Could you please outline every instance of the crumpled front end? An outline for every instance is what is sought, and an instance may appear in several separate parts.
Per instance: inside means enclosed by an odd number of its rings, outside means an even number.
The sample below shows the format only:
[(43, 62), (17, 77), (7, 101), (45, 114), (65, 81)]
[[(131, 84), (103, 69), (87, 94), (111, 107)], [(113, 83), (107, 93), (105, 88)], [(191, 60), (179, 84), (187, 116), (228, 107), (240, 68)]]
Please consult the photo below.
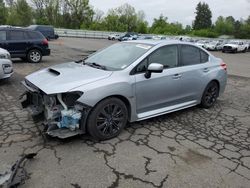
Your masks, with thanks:
[(90, 108), (82, 104), (77, 101), (83, 93), (81, 92), (70, 92), (53, 94), (49, 95), (45, 93), (27, 80), (22, 82), (27, 91), (21, 96), (21, 103), (23, 108), (28, 108), (34, 118), (45, 121), (43, 122), (46, 128), (45, 132), (50, 135), (62, 138), (66, 138), (72, 136), (85, 133), (85, 119), (86, 115)]

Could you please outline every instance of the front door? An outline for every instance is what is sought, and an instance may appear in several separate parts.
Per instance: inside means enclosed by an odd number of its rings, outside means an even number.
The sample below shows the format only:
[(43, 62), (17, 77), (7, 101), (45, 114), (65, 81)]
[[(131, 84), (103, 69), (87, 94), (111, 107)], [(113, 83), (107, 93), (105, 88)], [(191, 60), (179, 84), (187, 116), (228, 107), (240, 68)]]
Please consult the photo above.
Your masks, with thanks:
[[(177, 67), (178, 63), (178, 49), (177, 45), (172, 45), (166, 46), (160, 48), (150, 55), (136, 67), (136, 72), (135, 76), (136, 80), (136, 90), (137, 114), (147, 113), (148, 112), (177, 104), (180, 99), (181, 83), (181, 76), (179, 73), (179, 68)], [(164, 71), (161, 73), (152, 73), (151, 78), (147, 79), (144, 76), (147, 66), (152, 63), (159, 63), (164, 65)]]

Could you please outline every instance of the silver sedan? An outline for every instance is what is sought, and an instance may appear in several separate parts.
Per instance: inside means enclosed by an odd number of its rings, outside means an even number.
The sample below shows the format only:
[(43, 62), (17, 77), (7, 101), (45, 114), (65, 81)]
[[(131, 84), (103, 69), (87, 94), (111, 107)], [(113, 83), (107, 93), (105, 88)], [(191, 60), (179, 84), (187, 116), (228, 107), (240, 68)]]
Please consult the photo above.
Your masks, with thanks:
[(190, 43), (175, 41), (155, 41), (146, 40), (142, 41), (134, 41), (117, 43), (97, 52), (89, 57), (84, 61), (61, 64), (39, 71), (27, 76), (23, 82), (27, 91), (22, 102), (23, 107), (32, 107), (33, 117), (43, 115), (47, 123), (47, 134), (63, 138), (87, 132), (97, 139), (102, 140), (113, 138), (119, 134), (128, 122), (138, 121), (183, 109), (200, 104), (202, 106), (206, 108), (213, 106), (217, 99), (225, 90), (227, 79), (227, 68), (225, 63), (221, 59), (217, 58), (204, 49)]
[(1, 48), (0, 49), (0, 79), (2, 79), (9, 78), (13, 73), (12, 61), (10, 60), (10, 56), (9, 52)]

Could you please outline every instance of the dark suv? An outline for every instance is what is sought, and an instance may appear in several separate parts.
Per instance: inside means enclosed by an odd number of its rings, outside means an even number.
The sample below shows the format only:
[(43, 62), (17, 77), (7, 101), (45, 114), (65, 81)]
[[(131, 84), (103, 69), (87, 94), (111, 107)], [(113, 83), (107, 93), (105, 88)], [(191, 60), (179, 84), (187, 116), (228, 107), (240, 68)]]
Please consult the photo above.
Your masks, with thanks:
[(47, 39), (48, 40), (54, 39), (58, 39), (59, 36), (56, 33), (55, 35), (54, 27), (50, 25), (32, 25), (27, 28), (35, 31), (38, 31), (44, 35)]
[(0, 47), (5, 49), (8, 50), (12, 58), (20, 58), (23, 60), (27, 60), (32, 63), (37, 63), (41, 61), (42, 60), (42, 56), (46, 56), (50, 55), (50, 50), (49, 48), (47, 39), (40, 33), (39, 32), (28, 29), (13, 27), (0, 27)]

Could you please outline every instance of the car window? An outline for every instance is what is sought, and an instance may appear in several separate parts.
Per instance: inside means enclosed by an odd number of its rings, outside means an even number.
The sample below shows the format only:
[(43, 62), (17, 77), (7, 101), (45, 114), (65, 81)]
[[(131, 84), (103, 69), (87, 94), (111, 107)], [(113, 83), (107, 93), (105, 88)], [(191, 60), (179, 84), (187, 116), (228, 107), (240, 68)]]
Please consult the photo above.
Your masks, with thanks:
[(137, 65), (136, 69), (136, 73), (142, 73), (146, 71), (148, 66), (148, 58), (146, 58), (138, 65)]
[(149, 56), (148, 62), (149, 64), (154, 63), (158, 63), (163, 65), (164, 67), (169, 68), (176, 67), (178, 62), (178, 49), (176, 45), (170, 45), (172, 46), (168, 46), (162, 47), (154, 52), (153, 54)]
[(182, 66), (191, 65), (200, 64), (201, 60), (200, 55), (200, 49), (196, 47), (188, 45), (182, 45), (181, 48), (181, 64)]
[(6, 31), (0, 31), (0, 41), (5, 41), (6, 39)]
[(24, 40), (26, 37), (23, 31), (10, 31), (9, 36), (10, 40)]
[(43, 37), (40, 33), (36, 32), (34, 32), (30, 31), (29, 33), (28, 31), (28, 35), (30, 39), (42, 39)]
[(200, 50), (201, 63), (205, 63), (208, 62), (209, 58), (209, 55), (205, 52), (202, 50)]

